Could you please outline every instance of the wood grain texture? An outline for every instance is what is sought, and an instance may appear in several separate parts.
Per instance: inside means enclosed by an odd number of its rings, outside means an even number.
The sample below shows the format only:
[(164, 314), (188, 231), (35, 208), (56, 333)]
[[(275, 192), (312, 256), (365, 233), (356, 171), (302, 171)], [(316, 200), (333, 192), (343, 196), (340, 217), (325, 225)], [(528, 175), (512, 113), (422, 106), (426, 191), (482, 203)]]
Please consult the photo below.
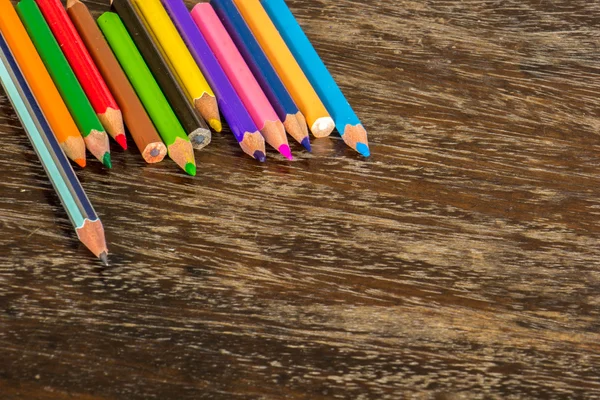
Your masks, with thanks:
[[(147, 166), (133, 147), (126, 153), (113, 147), (113, 169), (109, 173), (94, 161), (78, 175), (104, 223), (110, 245), (112, 266), (104, 269), (79, 244), (5, 96), (0, 97), (0, 132), (4, 144), (0, 161), (0, 391), (2, 399), (333, 399), (540, 399), (600, 398), (600, 155), (600, 67), (600, 3), (580, 0), (520, 1), (289, 0), (289, 4), (368, 129), (373, 156), (365, 162), (337, 137), (314, 140), (312, 156), (294, 146), (297, 161), (288, 163), (271, 151), (264, 166), (244, 156), (229, 133), (214, 135), (211, 147), (197, 153), (198, 177), (188, 178), (170, 161)], [(97, 15), (107, 9), (106, 2), (87, 2)]]

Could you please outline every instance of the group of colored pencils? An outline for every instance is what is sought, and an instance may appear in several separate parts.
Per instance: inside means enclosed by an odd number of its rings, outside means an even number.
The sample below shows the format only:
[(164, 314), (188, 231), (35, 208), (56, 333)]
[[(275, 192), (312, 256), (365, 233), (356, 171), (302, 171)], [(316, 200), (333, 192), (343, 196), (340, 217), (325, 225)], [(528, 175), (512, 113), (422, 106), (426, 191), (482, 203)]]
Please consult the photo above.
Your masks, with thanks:
[(108, 168), (112, 167), (109, 136), (127, 150), (125, 125), (146, 162), (157, 163), (167, 155), (191, 176), (197, 174), (193, 148), (201, 149), (211, 142), (211, 128), (218, 133), (222, 130), (221, 112), (244, 153), (262, 162), (266, 159), (265, 142), (289, 160), (293, 159), (286, 132), (307, 150), (311, 150), (309, 131), (316, 137), (326, 137), (336, 128), (346, 144), (366, 157), (370, 155), (366, 131), (301, 28), (283, 0), (213, 0), (209, 3), (199, 3), (190, 12), (182, 0), (111, 0), (112, 12), (106, 12), (95, 21), (86, 6), (78, 0), (67, 0), (66, 9), (59, 0), (21, 0), (14, 8), (9, 0), (0, 0), (0, 79), (23, 124), (32, 143), (83, 243), (106, 263), (107, 252), (102, 226), (74, 173), (66, 156), (83, 168), (86, 164), (86, 148)]

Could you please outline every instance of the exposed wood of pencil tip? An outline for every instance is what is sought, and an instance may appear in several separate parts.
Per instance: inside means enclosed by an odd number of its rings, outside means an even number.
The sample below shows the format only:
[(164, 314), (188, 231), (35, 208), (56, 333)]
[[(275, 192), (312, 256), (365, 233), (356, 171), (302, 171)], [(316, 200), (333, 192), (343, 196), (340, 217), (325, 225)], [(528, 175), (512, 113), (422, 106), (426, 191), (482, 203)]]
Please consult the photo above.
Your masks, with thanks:
[[(146, 162), (153, 163), (161, 161), (166, 154), (166, 147), (162, 142), (138, 97), (109, 46), (86, 5), (78, 1), (69, 2), (68, 13), (86, 46), (113, 94), (120, 108), (124, 122), (129, 129), (131, 136)], [(125, 148), (128, 142), (123, 134), (119, 138), (121, 146)]]
[(265, 121), (264, 126), (259, 130), (264, 137), (268, 144), (269, 144), (278, 150), (281, 145), (288, 144), (287, 138), (284, 127), (282, 122), (278, 120), (276, 121), (270, 121)]
[(284, 122), (283, 120), (283, 124), (286, 132), (290, 134), (298, 143), (302, 143), (303, 140), (308, 137), (308, 131), (305, 120), (301, 112), (296, 113), (298, 114), (287, 114)]
[(153, 143), (149, 143), (144, 149), (141, 154), (145, 161), (150, 164), (159, 162), (163, 160), (167, 153), (167, 149), (163, 142), (155, 142)]
[(242, 140), (239, 144), (242, 149), (245, 153), (258, 160), (264, 163), (266, 155), (265, 141), (263, 136), (258, 132), (245, 132)]
[(93, 221), (86, 219), (82, 227), (76, 228), (76, 231), (79, 239), (95, 256), (100, 258), (102, 253), (108, 254), (103, 226), (99, 219)]
[(304, 115), (301, 111), (299, 111), (296, 113), (296, 117), (304, 135), (307, 136), (309, 136), (309, 132), (307, 123), (306, 119)]
[(206, 92), (199, 98), (194, 99), (194, 105), (201, 115), (213, 129), (217, 132), (221, 132), (222, 128), (221, 119), (216, 98), (212, 95)]
[(76, 162), (79, 166), (84, 167), (86, 166), (86, 158), (85, 154), (86, 150), (86, 145), (82, 136), (78, 136), (76, 137), (69, 137), (63, 142), (59, 144), (63, 150), (68, 157)]
[(342, 137), (345, 143), (350, 147), (358, 151), (362, 154), (364, 151), (358, 148), (358, 144), (361, 143), (368, 149), (368, 142), (367, 133), (365, 129), (362, 124), (354, 125), (347, 124), (344, 130)]
[(207, 146), (211, 141), (212, 135), (210, 130), (205, 128), (199, 128), (188, 134), (188, 138), (189, 138), (192, 145), (195, 150), (200, 150)]
[(331, 117), (327, 116), (328, 117), (322, 117), (317, 119), (313, 124), (310, 129), (314, 136), (318, 138), (327, 137), (332, 133), (335, 128), (335, 123)]
[(191, 164), (195, 165), (195, 158), (191, 142), (185, 140), (179, 137), (178, 136), (171, 145), (167, 146), (168, 150), (168, 154), (171, 159), (179, 166), (184, 170), (189, 173), (188, 169), (188, 165)]
[[(79, 0), (67, 0), (66, 7), (67, 9), (70, 8), (75, 5), (81, 3), (81, 1)], [(112, 5), (112, 0), (111, 3)]]
[(110, 147), (108, 137), (105, 131), (99, 131), (94, 129), (84, 138), (85, 144), (90, 153), (100, 161), (104, 163), (104, 158), (106, 153), (110, 153)]
[(98, 117), (108, 133), (120, 144), (126, 149), (126, 145), (123, 145), (123, 140), (118, 138), (120, 135), (124, 135), (125, 131), (122, 113), (120, 110), (116, 110), (110, 107), (108, 107), (104, 113), (98, 114)]

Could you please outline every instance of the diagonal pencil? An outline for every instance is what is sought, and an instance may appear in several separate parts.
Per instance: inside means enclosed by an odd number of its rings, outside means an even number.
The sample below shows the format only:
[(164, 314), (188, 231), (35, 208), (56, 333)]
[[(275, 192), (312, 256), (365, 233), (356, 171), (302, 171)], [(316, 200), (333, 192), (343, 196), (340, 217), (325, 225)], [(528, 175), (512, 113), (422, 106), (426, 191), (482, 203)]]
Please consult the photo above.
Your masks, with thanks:
[(306, 118), (311, 131), (315, 137), (324, 137), (330, 135), (335, 128), (334, 122), (314, 89), (300, 67), (276, 28), (258, 0), (234, 0), (237, 7), (275, 69), (299, 108)]
[(250, 115), (237, 94), (207, 42), (192, 19), (190, 14), (182, 0), (163, 2), (166, 9), (193, 56), (216, 95), (220, 109), (231, 130), (243, 151), (261, 162), (265, 162), (265, 140), (259, 132)]
[(34, 0), (21, 0), (16, 7), (17, 12), (30, 36), (35, 46), (82, 135), (89, 151), (108, 168), (112, 168), (108, 136), (94, 111), (80, 84), (67, 61)]
[(177, 31), (159, 0), (131, 0), (138, 14), (152, 33), (156, 43), (169, 64), (176, 73), (176, 77), (180, 81), (188, 96), (203, 117), (216, 131), (220, 130), (221, 122), (216, 99), (212, 90)]
[(336, 127), (346, 144), (367, 158), (370, 154), (366, 130), (358, 118), (337, 84), (300, 26), (287, 6), (284, 0), (261, 0), (262, 5), (294, 56), (334, 120)]
[[(307, 150), (311, 151), (309, 134), (305, 117), (299, 109), (273, 67), (232, 0), (211, 0), (211, 4), (258, 82), (284, 125), (286, 130), (296, 141), (304, 146)], [(166, 5), (179, 0), (162, 0)]]
[(167, 147), (169, 157), (190, 175), (196, 176), (196, 168), (193, 148), (188, 137), (147, 66), (118, 15), (111, 12), (106, 12), (99, 17), (97, 21), (100, 28), (143, 104)]
[(153, 124), (115, 57), (86, 5), (77, 0), (68, 3), (67, 12), (109, 88), (113, 94), (122, 112), (125, 123), (138, 149), (147, 163), (156, 163), (163, 160), (167, 152), (166, 147), (160, 138)]
[(194, 21), (206, 39), (227, 75), (266, 141), (287, 159), (293, 160), (284, 127), (281, 121), (232, 40), (210, 4), (206, 3), (199, 3), (194, 8), (191, 14)]
[(4, 35), (6, 42), (13, 53), (14, 57), (22, 69), (23, 73), (61, 146), (68, 157), (82, 167), (86, 166), (85, 153), (85, 143), (60, 95), (28, 35), (13, 6), (9, 0), (0, 0), (0, 30)]
[(2, 34), (0, 34), (0, 80), (23, 125), (24, 129), (48, 176), (69, 218), (75, 229), (79, 239), (92, 253), (101, 259), (104, 264), (108, 265), (106, 242), (102, 225), (65, 155), (62, 150), (22, 73)]
[(84, 45), (77, 31), (70, 20), (60, 0), (35, 0), (45, 18), (62, 50), (102, 123), (111, 137), (115, 139), (123, 149), (127, 148), (123, 119), (121, 111)]
[[(151, 33), (135, 10), (130, 0), (114, 0), (111, 5), (119, 15), (121, 19), (164, 94), (187, 133), (190, 140), (195, 149), (202, 149), (211, 142), (211, 132), (203, 118), (188, 99), (187, 95), (170, 66), (157, 46)], [(214, 123), (214, 127), (220, 129), (222, 125)]]

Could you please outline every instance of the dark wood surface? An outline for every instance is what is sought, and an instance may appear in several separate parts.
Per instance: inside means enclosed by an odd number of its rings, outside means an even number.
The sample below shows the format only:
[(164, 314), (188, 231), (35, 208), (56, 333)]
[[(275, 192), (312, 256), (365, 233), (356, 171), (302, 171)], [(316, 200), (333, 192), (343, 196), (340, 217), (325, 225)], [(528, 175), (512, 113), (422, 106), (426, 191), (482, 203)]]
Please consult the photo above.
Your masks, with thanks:
[[(334, 399), (537, 399), (600, 398), (600, 117), (600, 4), (588, 0), (424, 1), (289, 0), (290, 5), (369, 130), (373, 156), (366, 161), (345, 147), (339, 136), (315, 141), (312, 156), (294, 146), (297, 161), (288, 163), (271, 151), (264, 166), (243, 155), (230, 134), (214, 135), (212, 146), (197, 153), (199, 176), (190, 179), (170, 161), (146, 166), (136, 149), (124, 153), (112, 145), (114, 169), (108, 173), (95, 160), (78, 173), (106, 228), (112, 266), (104, 268), (79, 243), (5, 96), (0, 97), (0, 131), (3, 143), (0, 160), (0, 393), (1, 399)], [(107, 10), (106, 2), (89, 2), (96, 12)]]

